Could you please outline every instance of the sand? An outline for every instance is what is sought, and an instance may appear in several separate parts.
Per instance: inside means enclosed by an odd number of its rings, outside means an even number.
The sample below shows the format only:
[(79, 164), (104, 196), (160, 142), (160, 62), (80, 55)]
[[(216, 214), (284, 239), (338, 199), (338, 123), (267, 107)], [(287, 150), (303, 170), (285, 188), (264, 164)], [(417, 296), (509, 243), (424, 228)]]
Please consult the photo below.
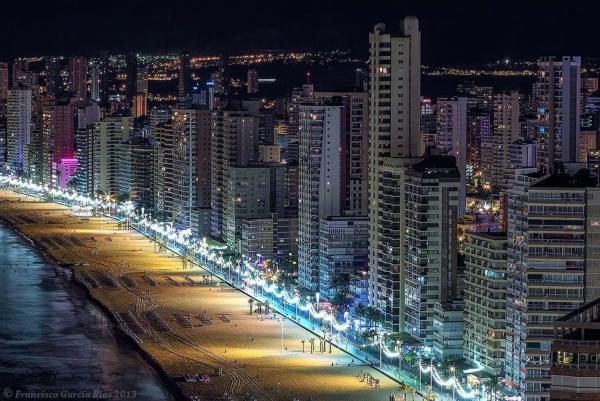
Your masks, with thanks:
[[(334, 347), (331, 352), (319, 353), (319, 339), (311, 332), (288, 320), (283, 321), (283, 353), (281, 347), (281, 323), (278, 315), (251, 315), (247, 295), (230, 287), (197, 266), (185, 267), (180, 257), (159, 247), (138, 232), (120, 229), (114, 221), (104, 218), (84, 218), (72, 216), (66, 207), (6, 191), (0, 191), (0, 217), (36, 243), (37, 247), (61, 264), (71, 266), (75, 276), (82, 277), (88, 286), (90, 295), (107, 310), (122, 316), (130, 333), (141, 340), (134, 344), (157, 365), (163, 376), (185, 396), (195, 400), (262, 400), (362, 401), (377, 400), (388, 401), (391, 394), (396, 392), (398, 385), (372, 368), (352, 363), (353, 357)], [(379, 379), (379, 387), (371, 386), (356, 377), (360, 369)], [(211, 378), (209, 383), (185, 382), (186, 375), (206, 374)], [(310, 338), (315, 338), (316, 353), (310, 354)], [(200, 314), (212, 319), (212, 324), (202, 324)], [(222, 375), (217, 377), (218, 369), (222, 369)], [(166, 326), (151, 319), (164, 321)], [(305, 340), (303, 353), (301, 340)], [(229, 321), (220, 318), (225, 314)], [(175, 313), (184, 317), (177, 319)], [(192, 324), (187, 328), (186, 320)], [(189, 278), (196, 284), (190, 285)]]

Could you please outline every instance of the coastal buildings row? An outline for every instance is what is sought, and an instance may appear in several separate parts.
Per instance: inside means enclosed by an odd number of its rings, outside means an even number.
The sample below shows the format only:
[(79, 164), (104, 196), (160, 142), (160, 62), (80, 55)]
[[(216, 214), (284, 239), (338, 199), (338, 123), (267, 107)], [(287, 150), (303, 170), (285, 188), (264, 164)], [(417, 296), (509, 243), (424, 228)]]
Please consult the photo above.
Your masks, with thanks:
[[(378, 23), (370, 34), (367, 90), (362, 81), (351, 90), (324, 92), (309, 81), (293, 89), (285, 99), (262, 99), (258, 68), (246, 70), (245, 83), (230, 77), (226, 62), (221, 59), (204, 79), (192, 79), (190, 56), (184, 52), (178, 60), (176, 96), (169, 103), (152, 96), (148, 70), (135, 55), (127, 55), (117, 77), (118, 95), (111, 92), (112, 75), (108, 56), (92, 59), (47, 57), (42, 78), (23, 60), (0, 64), (0, 144), (7, 172), (55, 186), (74, 188), (81, 192), (132, 200), (144, 212), (203, 238), (211, 238), (226, 245), (229, 254), (255, 260), (268, 260), (295, 279), (302, 291), (316, 295), (329, 307), (351, 311), (360, 303), (381, 313), (382, 325), (391, 333), (430, 349), (437, 360), (462, 358), (486, 374), (502, 378), (511, 391), (527, 401), (547, 401), (554, 396), (554, 382), (564, 394), (566, 379), (554, 379), (553, 371), (573, 363), (565, 348), (554, 352), (555, 324), (565, 315), (600, 297), (598, 250), (598, 157), (597, 142), (600, 101), (593, 79), (582, 75), (580, 57), (540, 58), (537, 77), (530, 96), (515, 90), (497, 93), (490, 87), (467, 81), (458, 85), (456, 95), (433, 100), (421, 96), (421, 40), (418, 20), (410, 16), (401, 22), (398, 33)], [(500, 204), (498, 216), (468, 209), (467, 197)], [(467, 225), (470, 218), (492, 219), (492, 223)]]

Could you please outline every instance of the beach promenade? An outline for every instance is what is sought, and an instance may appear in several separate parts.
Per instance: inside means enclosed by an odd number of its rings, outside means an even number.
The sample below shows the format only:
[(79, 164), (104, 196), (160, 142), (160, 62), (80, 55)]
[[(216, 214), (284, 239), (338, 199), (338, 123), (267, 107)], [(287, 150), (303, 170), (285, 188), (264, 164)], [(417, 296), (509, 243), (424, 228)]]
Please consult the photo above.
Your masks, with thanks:
[(222, 282), (199, 267), (185, 262), (182, 258), (159, 246), (135, 231), (121, 229), (115, 221), (106, 218), (73, 216), (66, 207), (7, 191), (0, 191), (0, 218), (34, 242), (38, 248), (56, 261), (72, 268), (73, 278), (89, 289), (90, 296), (107, 310), (120, 330), (157, 366), (174, 391), (192, 400), (239, 400), (386, 401), (399, 388), (396, 383), (336, 348), (323, 347), (316, 335), (255, 302), (250, 303), (248, 296)]

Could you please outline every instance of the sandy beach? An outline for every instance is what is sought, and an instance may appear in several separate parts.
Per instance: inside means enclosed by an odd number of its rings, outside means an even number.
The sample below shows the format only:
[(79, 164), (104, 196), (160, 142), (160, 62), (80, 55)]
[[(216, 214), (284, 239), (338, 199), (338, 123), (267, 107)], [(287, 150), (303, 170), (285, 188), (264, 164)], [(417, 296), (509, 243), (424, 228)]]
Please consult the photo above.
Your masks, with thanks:
[[(279, 315), (250, 313), (249, 297), (223, 283), (200, 268), (183, 263), (180, 257), (158, 246), (137, 232), (121, 230), (115, 222), (107, 219), (72, 216), (67, 208), (15, 193), (0, 190), (0, 218), (28, 237), (44, 252), (60, 264), (71, 267), (74, 276), (89, 290), (89, 294), (112, 315), (115, 322), (121, 322), (122, 330), (154, 364), (166, 380), (186, 398), (197, 400), (273, 400), (352, 401), (389, 400), (389, 396), (397, 390), (397, 384), (373, 369), (361, 365), (349, 355), (334, 347), (331, 352), (319, 353), (319, 339), (309, 331), (288, 320), (283, 321), (283, 351)], [(361, 369), (380, 381), (376, 386), (360, 380), (357, 375)], [(209, 382), (187, 381), (186, 376), (201, 377)], [(310, 353), (312, 337), (315, 341), (316, 352)]]

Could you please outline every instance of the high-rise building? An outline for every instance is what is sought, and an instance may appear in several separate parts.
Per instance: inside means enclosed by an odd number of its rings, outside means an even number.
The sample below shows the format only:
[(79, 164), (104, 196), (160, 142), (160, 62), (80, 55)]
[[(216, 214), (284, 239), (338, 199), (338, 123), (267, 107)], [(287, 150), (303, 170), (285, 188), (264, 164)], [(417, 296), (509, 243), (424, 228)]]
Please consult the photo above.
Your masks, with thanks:
[(364, 92), (314, 92), (314, 98), (316, 102), (323, 102), (329, 99), (338, 99), (343, 108), (345, 124), (342, 128), (341, 150), (342, 187), (340, 188), (343, 200), (342, 210), (351, 211), (354, 215), (366, 216), (368, 212), (368, 94)]
[(189, 53), (185, 52), (180, 55), (179, 63), (178, 82), (178, 101), (181, 106), (186, 107), (191, 104), (192, 84), (192, 80), (190, 68), (190, 58)]
[(459, 217), (464, 216), (466, 205), (466, 188), (467, 166), (467, 131), (468, 99), (464, 97), (460, 97), (456, 99), (438, 99), (436, 112), (437, 130), (437, 146), (443, 154), (453, 155), (456, 159), (457, 167), (460, 172), (460, 179), (461, 181), (459, 198)]
[(287, 163), (297, 163), (299, 158), (298, 154), (299, 150), (299, 110), (300, 104), (312, 102), (314, 97), (314, 88), (312, 84), (305, 84), (301, 87), (293, 88), (291, 98), (288, 104), (288, 124), (286, 132), (286, 144), (285, 159)]
[(426, 149), (431, 147), (435, 147), (436, 141), (436, 106), (431, 99), (422, 97), (421, 102), (421, 107), (420, 120), (422, 144), (420, 153), (425, 153)]
[(577, 162), (579, 158), (579, 147), (581, 83), (581, 58), (565, 56), (560, 60), (556, 60), (552, 57), (539, 59), (538, 64), (539, 69), (535, 95), (538, 117), (537, 131), (538, 151), (538, 162), (541, 167), (554, 172), (555, 162)]
[(14, 173), (22, 173), (25, 157), (26, 159), (25, 151), (31, 140), (32, 99), (32, 92), (28, 89), (13, 89), (8, 91), (7, 110), (7, 157), (8, 165)]
[(45, 87), (45, 91), (47, 95), (57, 99), (61, 94), (63, 89), (60, 75), (61, 69), (61, 58), (57, 57), (48, 57), (46, 60), (46, 68)]
[(369, 108), (369, 304), (384, 313), (385, 327), (395, 332), (400, 332), (404, 315), (404, 272), (403, 268), (405, 244), (405, 201), (404, 184), (407, 169), (416, 162), (421, 154), (420, 121), (420, 34), (417, 17), (407, 17), (402, 22), (402, 35), (386, 33), (384, 24), (377, 24), (369, 35), (370, 53)]
[(299, 131), (300, 135), (299, 158), (299, 229), (298, 264), (299, 284), (303, 287), (313, 291), (319, 291), (319, 240), (320, 220), (328, 217), (341, 215), (343, 207), (342, 189), (343, 185), (342, 166), (342, 139), (345, 121), (343, 106), (336, 104), (311, 105), (302, 103), (299, 108)]
[(241, 252), (241, 240), (244, 235), (242, 231), (243, 222), (249, 220), (271, 218), (273, 213), (283, 217), (285, 213), (285, 166), (280, 164), (253, 163), (249, 165), (240, 167), (230, 167), (229, 171), (228, 184), (225, 189), (224, 208), (225, 240), (229, 248)]
[(209, 163), (210, 153), (206, 151), (210, 144), (210, 117), (208, 111), (203, 110), (174, 108), (171, 113), (171, 119), (160, 126), (155, 137), (155, 144), (159, 149), (160, 155), (156, 162), (160, 172), (160, 177), (154, 177), (160, 179), (159, 198), (154, 200), (160, 204), (163, 217), (173, 222), (173, 224), (191, 229), (194, 236), (201, 232), (204, 236), (208, 230), (208, 214), (207, 193), (210, 189), (210, 167)]
[(77, 99), (87, 99), (87, 62), (85, 58), (81, 57), (72, 57), (69, 61), (69, 81), (70, 91), (74, 94)]
[(540, 177), (539, 173), (517, 174), (509, 191), (508, 240), (508, 280), (505, 372), (507, 381), (523, 399), (547, 401), (550, 397), (551, 344), (554, 333), (554, 322), (567, 312), (576, 309), (585, 302), (597, 299), (600, 293), (600, 224), (596, 224), (600, 216), (600, 192), (596, 177), (590, 176), (587, 170), (578, 170), (576, 165), (573, 170)]
[(298, 219), (294, 217), (280, 217), (276, 213), (269, 217), (261, 219), (251, 219), (243, 220), (241, 231), (241, 254), (253, 261), (260, 256), (261, 258), (279, 261), (294, 259), (297, 255), (298, 233)]
[(123, 167), (128, 164), (125, 158), (127, 154), (127, 142), (133, 133), (134, 129), (134, 119), (130, 117), (115, 115), (96, 122), (94, 125), (91, 133), (93, 142), (93, 164), (92, 169), (94, 177), (93, 180), (93, 193), (102, 192), (123, 195), (128, 195), (129, 190), (129, 186), (123, 182)]
[(258, 159), (258, 141), (259, 123), (258, 118), (245, 110), (230, 106), (225, 108), (213, 110), (212, 119), (213, 123), (211, 145), (211, 230), (213, 237), (225, 238), (225, 219), (226, 193), (231, 175), (231, 168), (247, 166), (251, 162)]
[(505, 354), (506, 301), (507, 271), (507, 238), (505, 232), (466, 232), (464, 246), (466, 282), (465, 290), (464, 329), (464, 356), (467, 362), (474, 366), (480, 367), (486, 372), (494, 376), (499, 376), (503, 373)]
[[(42, 162), (42, 174), (41, 179), (43, 183), (48, 184), (54, 183), (57, 176), (57, 172), (56, 168), (60, 166), (62, 161), (73, 159), (75, 155), (75, 140), (74, 111), (73, 106), (66, 104), (60, 104), (52, 103), (43, 108), (42, 127), (42, 136), (40, 154)], [(70, 167), (73, 163), (67, 163)]]
[(408, 173), (405, 182), (404, 192), (406, 201), (406, 253), (404, 263), (405, 306), (404, 331), (427, 345), (432, 345), (434, 338), (433, 320), (436, 303), (446, 304), (449, 300), (459, 297), (458, 282), (457, 251), (457, 229), (460, 177), (455, 158), (451, 156), (428, 155), (425, 160), (413, 166)]
[(130, 173), (130, 199), (139, 207), (148, 212), (153, 211), (154, 203), (154, 175), (155, 167), (153, 143), (147, 138), (139, 137), (130, 140), (128, 146), (128, 155), (127, 159), (130, 165), (127, 169)]
[(94, 163), (94, 123), (100, 119), (100, 106), (96, 103), (90, 103), (77, 109), (76, 153), (76, 157), (78, 161), (76, 180), (78, 192), (86, 194), (93, 192), (94, 188), (94, 173), (93, 169)]
[(482, 167), (488, 162), (483, 160), (483, 153), (486, 152), (486, 156), (490, 156), (493, 145), (492, 140), (492, 133), (491, 114), (476, 112), (471, 111), (468, 114), (466, 145), (466, 161), (468, 168), (467, 172), (479, 170), (483, 172), (485, 178), (485, 169)]
[(366, 271), (368, 263), (368, 218), (364, 216), (333, 216), (320, 220), (319, 245), (319, 293), (322, 298), (336, 302), (348, 302), (350, 297), (349, 290), (350, 282), (357, 272)]
[(23, 88), (28, 86), (28, 68), (29, 70), (28, 62), (22, 59), (16, 59), (12, 65), (12, 79), (11, 88), (16, 89)]
[(137, 70), (136, 87), (136, 93), (133, 100), (133, 116), (137, 118), (138, 117), (146, 116), (148, 113), (148, 72), (147, 68), (141, 68)]
[(8, 97), (9, 81), (9, 74), (8, 63), (0, 62), (0, 102), (6, 101)]
[(99, 102), (101, 98), (100, 95), (100, 69), (98, 65), (93, 65), (90, 70), (90, 82), (91, 80), (90, 93), (91, 99), (96, 102)]
[(519, 94), (516, 90), (509, 93), (503, 93), (494, 95), (493, 108), (494, 112), (493, 135), (493, 151), (491, 163), (490, 178), (490, 183), (496, 187), (501, 188), (505, 188), (508, 182), (510, 166), (509, 145), (520, 139), (520, 126), (519, 117), (520, 113), (519, 102)]
[(596, 299), (556, 320), (554, 327), (554, 337), (552, 341), (552, 366), (550, 370), (551, 380), (550, 401), (591, 401), (597, 399), (600, 392), (600, 382), (599, 378), (600, 364), (598, 357), (600, 353), (600, 322), (598, 318), (600, 314), (600, 299)]
[(138, 64), (137, 55), (133, 53), (126, 54), (126, 77), (125, 88), (126, 92), (125, 94), (127, 101), (131, 104), (133, 100), (136, 93), (136, 88), (138, 72)]
[(257, 94), (259, 90), (258, 71), (255, 69), (249, 69), (247, 72), (247, 93), (250, 94)]

